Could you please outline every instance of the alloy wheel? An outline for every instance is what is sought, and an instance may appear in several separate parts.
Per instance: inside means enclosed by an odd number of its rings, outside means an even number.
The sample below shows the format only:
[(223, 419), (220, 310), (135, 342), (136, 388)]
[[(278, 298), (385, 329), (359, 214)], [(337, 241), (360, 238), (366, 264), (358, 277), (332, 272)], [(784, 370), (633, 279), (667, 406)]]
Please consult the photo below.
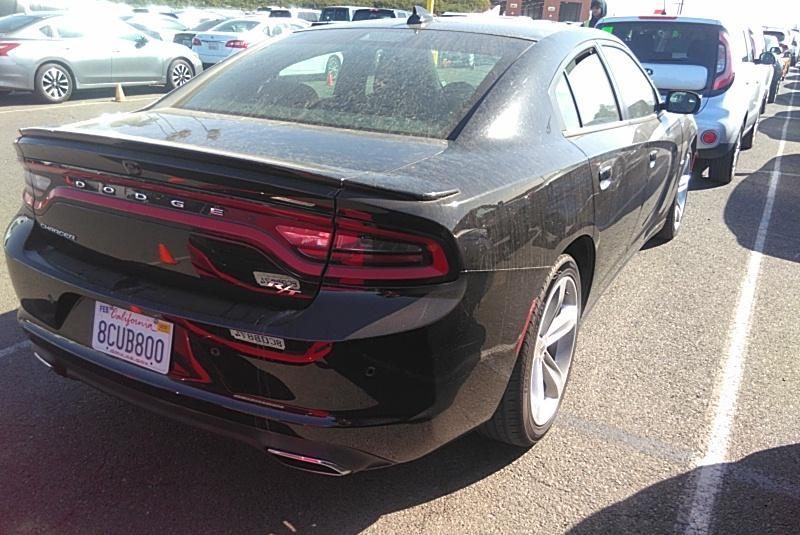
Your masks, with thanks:
[(550, 290), (547, 296), (536, 338), (531, 370), (530, 399), (532, 419), (537, 426), (544, 426), (555, 416), (563, 394), (574, 351), (580, 312), (579, 296), (575, 280), (572, 276), (566, 275), (559, 279)]
[(193, 73), (189, 66), (184, 63), (177, 63), (173, 68), (171, 74), (171, 79), (173, 87), (179, 87), (183, 85), (193, 78)]
[(42, 74), (42, 89), (48, 96), (55, 100), (63, 99), (69, 92), (71, 81), (67, 73), (66, 73), (61, 69), (56, 67), (52, 67)]

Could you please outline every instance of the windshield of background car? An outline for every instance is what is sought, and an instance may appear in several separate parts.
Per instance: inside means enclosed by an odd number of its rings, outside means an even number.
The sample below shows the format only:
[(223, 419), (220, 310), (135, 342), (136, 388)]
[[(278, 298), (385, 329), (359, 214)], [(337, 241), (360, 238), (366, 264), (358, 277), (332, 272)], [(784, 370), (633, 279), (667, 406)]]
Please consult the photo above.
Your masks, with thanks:
[(44, 19), (42, 16), (22, 15), (13, 15), (0, 18), (0, 35), (14, 32), (34, 23)]
[(260, 24), (260, 22), (255, 20), (231, 20), (223, 23), (213, 29), (213, 31), (224, 32), (243, 33), (251, 30)]
[(697, 65), (705, 67), (712, 73), (716, 67), (719, 29), (711, 25), (673, 22), (631, 22), (600, 23), (599, 28), (612, 33), (623, 41), (634, 53), (641, 63), (660, 63)]
[(378, 19), (391, 18), (395, 18), (395, 12), (389, 9), (360, 9), (356, 10), (353, 16), (353, 21), (371, 20)]
[(333, 21), (350, 21), (350, 10), (347, 8), (337, 8), (323, 8), (319, 20), (326, 22)]
[[(439, 138), (447, 137), (470, 109), (518, 56), (533, 43), (525, 40), (488, 35), (447, 31), (375, 28), (338, 28), (295, 33), (286, 38), (243, 54), (220, 68), (175, 105), (183, 109), (351, 129)], [(447, 61), (454, 57), (467, 58), (459, 62)]]
[(222, 23), (225, 19), (214, 19), (208, 20), (203, 22), (191, 29), (191, 31), (201, 32), (209, 30)]

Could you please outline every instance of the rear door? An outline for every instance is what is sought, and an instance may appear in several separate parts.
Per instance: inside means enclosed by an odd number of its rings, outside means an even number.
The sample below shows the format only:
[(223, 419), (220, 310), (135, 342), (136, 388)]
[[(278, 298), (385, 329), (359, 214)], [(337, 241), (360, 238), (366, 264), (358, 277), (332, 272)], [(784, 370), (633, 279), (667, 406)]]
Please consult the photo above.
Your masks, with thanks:
[(597, 280), (602, 284), (627, 257), (637, 232), (642, 200), (641, 193), (648, 181), (648, 176), (642, 173), (636, 150), (632, 145), (632, 127), (624, 124), (611, 82), (597, 50), (590, 48), (579, 53), (567, 67), (555, 87), (556, 98), (566, 127), (565, 134), (589, 158), (595, 193), (595, 222), (599, 234), (598, 239), (596, 263)]
[(639, 193), (642, 200), (642, 208), (635, 238), (642, 239), (644, 234), (652, 227), (653, 220), (660, 212), (665, 203), (668, 190), (668, 180), (679, 157), (676, 144), (669, 140), (680, 133), (680, 125), (667, 114), (658, 112), (658, 94), (644, 72), (628, 52), (617, 46), (608, 44), (602, 46), (602, 51), (607, 67), (613, 78), (623, 117), (628, 125), (619, 131), (627, 133), (626, 141), (630, 143), (633, 151), (630, 170), (635, 176), (646, 178), (641, 183), (642, 189)]

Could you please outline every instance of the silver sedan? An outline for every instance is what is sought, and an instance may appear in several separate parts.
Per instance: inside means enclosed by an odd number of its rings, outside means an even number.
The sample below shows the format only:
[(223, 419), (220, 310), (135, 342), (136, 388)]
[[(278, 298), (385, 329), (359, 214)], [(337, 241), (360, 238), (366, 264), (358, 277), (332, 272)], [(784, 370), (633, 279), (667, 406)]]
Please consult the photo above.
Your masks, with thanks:
[(119, 83), (126, 86), (137, 85), (165, 85), (171, 89), (181, 86), (202, 71), (202, 64), (197, 54), (183, 46), (146, 37), (141, 32), (119, 20), (56, 13), (31, 15), (19, 14), (0, 18), (0, 92), (11, 90), (33, 91), (42, 101), (56, 103), (68, 100), (74, 91), (87, 88), (111, 87)]

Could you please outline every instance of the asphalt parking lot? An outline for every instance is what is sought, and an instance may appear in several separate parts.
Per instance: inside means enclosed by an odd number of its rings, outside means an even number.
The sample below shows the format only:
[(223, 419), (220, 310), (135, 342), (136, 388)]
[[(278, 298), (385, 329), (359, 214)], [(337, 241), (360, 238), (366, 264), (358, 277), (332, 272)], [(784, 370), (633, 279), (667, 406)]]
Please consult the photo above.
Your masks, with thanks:
[[(573, 375), (562, 413), (553, 431), (531, 451), (523, 452), (468, 435), (420, 461), (391, 469), (334, 479), (288, 470), (248, 447), (173, 422), (54, 375), (35, 360), (15, 323), (16, 299), (0, 259), (0, 509), (0, 534), (229, 533), (233, 534), (526, 533), (721, 533), (791, 534), (800, 531), (800, 385), (798, 307), (800, 300), (800, 111), (800, 73), (794, 70), (782, 93), (763, 118), (754, 148), (742, 154), (735, 183), (724, 187), (702, 179), (693, 180), (681, 236), (667, 245), (648, 244), (628, 265), (582, 327)], [(22, 181), (11, 142), (21, 126), (64, 123), (137, 108), (160, 96), (152, 90), (138, 90), (124, 103), (110, 102), (111, 92), (92, 93), (60, 106), (40, 106), (24, 95), (0, 96), (0, 220), (9, 221), (20, 204)]]

